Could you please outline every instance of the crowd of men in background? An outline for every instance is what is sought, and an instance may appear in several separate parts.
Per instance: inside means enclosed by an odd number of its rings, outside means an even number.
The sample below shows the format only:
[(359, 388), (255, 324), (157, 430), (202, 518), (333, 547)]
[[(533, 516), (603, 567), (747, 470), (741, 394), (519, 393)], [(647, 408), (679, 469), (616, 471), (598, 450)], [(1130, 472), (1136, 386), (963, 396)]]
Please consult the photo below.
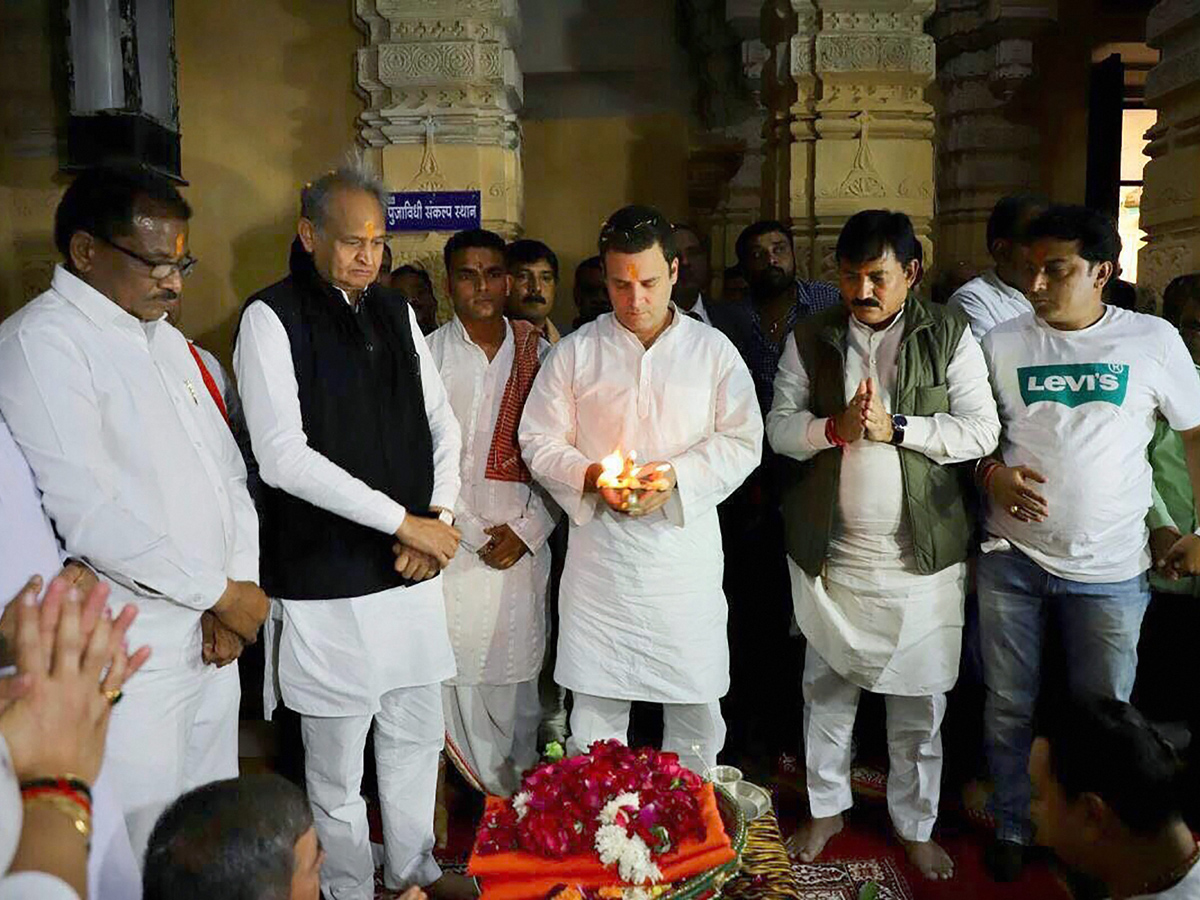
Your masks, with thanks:
[[(923, 296), (924, 250), (906, 214), (869, 208), (852, 216), (838, 235), (832, 283), (803, 279), (787, 225), (763, 220), (742, 231), (719, 298), (711, 294), (711, 249), (699, 231), (642, 205), (613, 212), (575, 275), (572, 327), (554, 324), (560, 260), (547, 244), (474, 229), (451, 236), (442, 255), (451, 314), (440, 325), (432, 273), (411, 263), (391, 268), (383, 186), (365, 170), (347, 166), (305, 185), (285, 277), (248, 298), (238, 319), (231, 380), (216, 359), (177, 330), (192, 209), (169, 182), (140, 168), (85, 171), (66, 191), (55, 218), (60, 264), (47, 291), (0, 325), (0, 594), (14, 596), (0, 627), (24, 680), (0, 701), (0, 786), (18, 791), (27, 833), (0, 831), (0, 857), (49, 880), (6, 879), (0, 896), (184, 897), (237, 896), (369, 900), (377, 888), (362, 781), (369, 733), (381, 816), (385, 888), (416, 897), (475, 897), (477, 887), (433, 858), (442, 753), (480, 791), (511, 796), (548, 739), (574, 752), (642, 732), (634, 704), (662, 706), (660, 745), (703, 774), (721, 758), (768, 777), (779, 755), (802, 772), (811, 816), (788, 841), (800, 862), (818, 860), (850, 806), (856, 712), (863, 691), (885, 698), (890, 820), (914, 867), (928, 879), (953, 878), (955, 862), (934, 840), (943, 775), (943, 719), (959, 681), (983, 686), (982, 734), (997, 830), (986, 861), (997, 881), (1016, 879), (1036, 838), (1120, 895), (1200, 896), (1200, 849), (1185, 826), (1180, 756), (1138, 712), (1200, 728), (1193, 692), (1181, 691), (1200, 568), (1194, 483), (1200, 480), (1200, 274), (1172, 281), (1160, 317), (1133, 312), (1118, 290), (1120, 237), (1104, 215), (1027, 194), (1000, 200), (987, 226), (993, 267), (935, 303)], [(238, 779), (239, 656), (261, 640), (265, 715), (282, 705), (300, 717), (305, 793), (276, 777)], [(87, 695), (90, 715), (49, 717), (47, 703)], [(88, 732), (45, 739), (47, 721)]]

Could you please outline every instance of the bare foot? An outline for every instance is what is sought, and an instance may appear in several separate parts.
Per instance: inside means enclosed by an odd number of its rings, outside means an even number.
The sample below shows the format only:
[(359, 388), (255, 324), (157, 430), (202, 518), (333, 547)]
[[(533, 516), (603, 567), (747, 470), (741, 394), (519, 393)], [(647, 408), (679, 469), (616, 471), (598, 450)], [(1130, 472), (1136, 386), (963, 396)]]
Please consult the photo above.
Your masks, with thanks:
[(909, 861), (929, 880), (948, 880), (954, 875), (954, 865), (950, 856), (936, 843), (931, 840), (925, 841), (909, 841), (900, 839), (906, 850)]
[(817, 858), (831, 838), (843, 830), (844, 824), (843, 816), (839, 813), (833, 816), (812, 818), (798, 829), (789, 839), (786, 846), (789, 855), (797, 857), (802, 862), (811, 863)]

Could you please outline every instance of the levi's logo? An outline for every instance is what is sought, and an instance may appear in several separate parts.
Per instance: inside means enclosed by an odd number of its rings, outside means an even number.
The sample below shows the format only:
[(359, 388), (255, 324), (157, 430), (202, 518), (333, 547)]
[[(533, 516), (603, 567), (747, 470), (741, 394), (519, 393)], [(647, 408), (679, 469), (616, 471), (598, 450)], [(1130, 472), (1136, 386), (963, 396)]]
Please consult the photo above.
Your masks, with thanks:
[(1107, 362), (1023, 367), (1017, 369), (1021, 395), (1027, 407), (1041, 401), (1062, 403), (1070, 408), (1093, 402), (1107, 402), (1119, 407), (1123, 404), (1128, 386), (1129, 366)]

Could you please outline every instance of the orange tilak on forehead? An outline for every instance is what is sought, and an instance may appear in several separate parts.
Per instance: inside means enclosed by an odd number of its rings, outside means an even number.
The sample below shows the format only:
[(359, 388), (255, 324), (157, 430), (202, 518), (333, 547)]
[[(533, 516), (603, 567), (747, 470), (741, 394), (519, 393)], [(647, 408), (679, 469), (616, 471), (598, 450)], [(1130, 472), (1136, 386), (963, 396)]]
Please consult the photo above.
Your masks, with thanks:
[(638, 281), (638, 271), (636, 265), (633, 263), (629, 263), (627, 267), (627, 275), (631, 281)]
[(367, 236), (369, 240), (373, 240), (376, 235), (376, 227), (373, 220), (368, 220), (365, 224)]
[(185, 235), (181, 232), (177, 234), (175, 244), (175, 255), (180, 256), (183, 254), (185, 242)]

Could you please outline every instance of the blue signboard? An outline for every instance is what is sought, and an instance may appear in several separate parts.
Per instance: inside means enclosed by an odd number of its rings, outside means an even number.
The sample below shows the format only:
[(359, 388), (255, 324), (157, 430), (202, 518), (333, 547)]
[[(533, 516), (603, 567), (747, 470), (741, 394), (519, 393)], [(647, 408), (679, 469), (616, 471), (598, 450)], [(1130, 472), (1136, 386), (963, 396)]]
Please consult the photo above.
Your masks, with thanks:
[(387, 213), (386, 231), (393, 232), (456, 231), (480, 227), (481, 220), (480, 191), (441, 191), (437, 192), (391, 192)]

